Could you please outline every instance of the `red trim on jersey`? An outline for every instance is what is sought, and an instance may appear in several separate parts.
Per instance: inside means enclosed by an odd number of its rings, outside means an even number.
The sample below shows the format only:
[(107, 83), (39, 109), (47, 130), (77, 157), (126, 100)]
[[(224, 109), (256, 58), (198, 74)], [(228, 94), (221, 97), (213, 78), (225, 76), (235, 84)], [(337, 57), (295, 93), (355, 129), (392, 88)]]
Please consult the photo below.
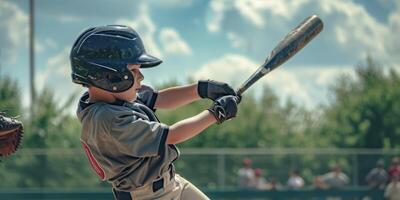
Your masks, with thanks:
[(103, 168), (102, 168), (98, 162), (94, 157), (90, 150), (89, 146), (83, 141), (81, 139), (81, 142), (87, 156), (92, 167), (98, 176), (103, 180), (105, 180), (105, 172)]

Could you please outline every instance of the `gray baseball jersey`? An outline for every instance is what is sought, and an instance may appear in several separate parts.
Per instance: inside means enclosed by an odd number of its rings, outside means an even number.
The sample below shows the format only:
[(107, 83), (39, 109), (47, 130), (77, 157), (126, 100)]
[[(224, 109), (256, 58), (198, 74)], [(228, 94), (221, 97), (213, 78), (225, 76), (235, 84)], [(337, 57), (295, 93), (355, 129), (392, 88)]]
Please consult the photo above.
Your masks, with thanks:
[(80, 100), (77, 112), (78, 117), (82, 124), (81, 142), (88, 157), (91, 165), (102, 180), (107, 180), (117, 189), (123, 191), (131, 191), (139, 187), (149, 184), (173, 166), (172, 162), (178, 158), (179, 152), (175, 145), (170, 145), (166, 144), (166, 140), (169, 128), (167, 125), (160, 123), (155, 114), (154, 106), (158, 93), (151, 88), (143, 85), (138, 94), (137, 100), (133, 102), (129, 102), (118, 100), (111, 104), (102, 102), (88, 103), (88, 93), (85, 93)]

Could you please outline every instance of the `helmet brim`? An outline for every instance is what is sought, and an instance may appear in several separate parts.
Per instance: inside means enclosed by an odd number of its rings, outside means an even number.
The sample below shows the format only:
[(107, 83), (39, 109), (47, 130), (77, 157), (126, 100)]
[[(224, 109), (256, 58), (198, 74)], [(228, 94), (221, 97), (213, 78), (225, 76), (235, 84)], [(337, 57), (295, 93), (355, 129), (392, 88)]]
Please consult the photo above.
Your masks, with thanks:
[(162, 60), (159, 59), (153, 56), (146, 53), (145, 53), (140, 56), (139, 57), (137, 60), (138, 63), (136, 63), (141, 65), (141, 68), (147, 68), (154, 67), (162, 63)]

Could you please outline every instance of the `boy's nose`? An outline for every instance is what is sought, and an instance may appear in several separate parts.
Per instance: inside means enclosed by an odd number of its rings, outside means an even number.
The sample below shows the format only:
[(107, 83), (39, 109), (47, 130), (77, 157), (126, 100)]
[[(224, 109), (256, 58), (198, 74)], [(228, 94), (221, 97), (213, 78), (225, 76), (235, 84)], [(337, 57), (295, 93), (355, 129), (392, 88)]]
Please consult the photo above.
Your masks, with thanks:
[(142, 73), (140, 72), (139, 71), (138, 77), (139, 81), (145, 80), (144, 79), (144, 77)]

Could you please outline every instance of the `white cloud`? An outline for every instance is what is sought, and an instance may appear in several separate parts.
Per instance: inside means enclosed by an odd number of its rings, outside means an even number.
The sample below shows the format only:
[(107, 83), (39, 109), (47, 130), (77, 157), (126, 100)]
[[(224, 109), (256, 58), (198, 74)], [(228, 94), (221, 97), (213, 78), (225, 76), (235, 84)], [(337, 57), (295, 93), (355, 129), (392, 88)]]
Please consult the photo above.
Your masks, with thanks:
[(148, 10), (148, 6), (145, 4), (141, 4), (138, 12), (136, 17), (133, 19), (117, 19), (116, 24), (126, 25), (130, 26), (138, 32), (140, 36), (143, 41), (145, 48), (148, 53), (157, 57), (162, 58), (163, 56), (162, 52), (161, 52), (160, 48), (155, 41), (155, 37), (156, 27), (150, 16), (150, 14)]
[(151, 4), (152, 7), (156, 6), (159, 7), (168, 8), (187, 7), (192, 6), (193, 2), (193, 0), (162, 0), (164, 1), (156, 0), (147, 0), (148, 3)]
[[(263, 2), (263, 1), (257, 1), (241, 0), (243, 1), (235, 1), (235, 6), (240, 14), (247, 19), (256, 26), (260, 27), (264, 26), (265, 23), (262, 15), (259, 11), (263, 9), (263, 5), (265, 5)], [(279, 1), (269, 1), (272, 2), (281, 2)], [(268, 1), (264, 1), (265, 2), (267, 2)]]
[(159, 37), (163, 47), (163, 51), (167, 54), (178, 54), (189, 55), (193, 52), (192, 51), (188, 44), (184, 41), (176, 30), (171, 28), (165, 28), (160, 31), (160, 33)]
[(46, 46), (50, 48), (54, 49), (58, 47), (58, 44), (54, 40), (50, 38), (46, 38), (45, 41)]
[(35, 49), (36, 53), (42, 53), (46, 50), (53, 50), (57, 48), (58, 46), (58, 45), (54, 40), (50, 38), (47, 38), (43, 41), (36, 41), (35, 45)]
[(345, 45), (348, 41), (349, 39), (347, 33), (346, 35), (346, 30), (345, 30), (341, 27), (340, 26), (336, 26), (335, 29), (336, 38), (339, 43), (343, 45)]
[(38, 53), (43, 53), (45, 49), (45, 45), (41, 42), (40, 41), (36, 41), (35, 46), (35, 52)]
[[(40, 91), (44, 89), (45, 87), (50, 88), (54, 91), (55, 97), (60, 103), (60, 105), (63, 105), (70, 95), (78, 91), (83, 91), (83, 87), (76, 84), (72, 83), (71, 76), (71, 70), (70, 63), (69, 59), (70, 47), (64, 47), (64, 49), (54, 56), (50, 57), (46, 62), (46, 67), (42, 70), (37, 72), (35, 81), (37, 86), (37, 90)], [(75, 114), (76, 107), (72, 106), (68, 112), (71, 114)]]
[(244, 56), (235, 54), (228, 54), (216, 60), (210, 61), (206, 64), (200, 67), (193, 75), (195, 79), (206, 79), (210, 78), (219, 81), (223, 81), (231, 83), (236, 86), (239, 86), (240, 80), (244, 80), (254, 72), (257, 68), (257, 64), (251, 60)]
[(319, 3), (322, 9), (328, 16), (335, 16), (336, 20), (332, 20), (333, 24), (331, 26), (335, 27), (336, 37), (337, 41), (343, 46), (358, 50), (360, 58), (366, 54), (362, 51), (373, 52), (378, 57), (382, 57), (386, 55), (385, 39), (390, 33), (388, 27), (382, 24), (369, 14), (363, 6), (350, 1), (326, 1), (328, 2)]
[(146, 51), (150, 54), (157, 57), (162, 58), (166, 56), (163, 54), (177, 54), (190, 55), (192, 52), (192, 50), (185, 40), (183, 40), (180, 35), (176, 30), (171, 28), (167, 28), (161, 29), (158, 36), (162, 45), (158, 45), (156, 42), (157, 35), (156, 34), (157, 30), (156, 26), (151, 18), (148, 8), (148, 4), (141, 4), (137, 16), (133, 19), (117, 19), (116, 24), (128, 25), (137, 31), (141, 37), (143, 41)]
[(235, 33), (233, 32), (227, 32), (227, 37), (229, 40), (231, 44), (234, 48), (238, 48), (238, 49), (242, 48), (246, 48), (247, 47), (246, 42), (244, 39)]
[(15, 62), (17, 48), (27, 44), (28, 32), (28, 18), (27, 14), (22, 11), (19, 7), (12, 3), (3, 0), (0, 4), (0, 41), (1, 55), (1, 59), (6, 61)]
[(310, 0), (297, 0), (275, 1), (265, 1), (243, 0), (219, 0), (217, 1), (211, 1), (210, 4), (211, 15), (212, 16), (208, 17), (207, 24), (208, 30), (211, 32), (218, 32), (223, 26), (224, 20), (230, 19), (225, 17), (227, 13), (232, 11), (238, 13), (251, 24), (257, 27), (264, 27), (266, 23), (267, 16), (271, 15), (278, 18), (283, 18), (287, 20), (291, 19), (298, 11), (301, 7), (301, 6), (306, 3)]
[(227, 8), (228, 2), (227, 2), (223, 0), (213, 0), (215, 1), (210, 1), (210, 10), (211, 12), (209, 16), (208, 15), (207, 25), (206, 23), (208, 31), (213, 32), (219, 32), (221, 28), (221, 25), (224, 19), (224, 12), (230, 8)]
[(56, 19), (61, 22), (64, 23), (75, 23), (83, 21), (83, 18), (80, 17), (75, 15), (67, 15), (59, 14), (61, 15), (57, 15)]
[(388, 20), (389, 20), (388, 24), (390, 31), (390, 33), (386, 39), (386, 44), (388, 48), (389, 53), (392, 55), (391, 57), (398, 66), (400, 66), (400, 40), (398, 36), (400, 33), (400, 1), (396, 1), (396, 9), (389, 15)]
[(50, 57), (46, 62), (46, 66), (45, 66), (44, 70), (37, 72), (36, 78), (37, 88), (40, 90), (46, 87), (52, 86), (56, 91), (60, 91), (65, 92), (70, 90), (61, 90), (59, 89), (71, 84), (70, 75), (70, 63), (69, 59), (70, 47), (65, 47), (62, 51), (54, 56)]
[[(313, 42), (314, 52), (310, 52), (302, 53), (302, 56), (310, 56), (317, 53), (319, 59), (315, 59), (313, 65), (320, 64), (336, 65), (339, 63), (354, 64), (364, 59), (367, 54), (372, 55), (380, 60), (387, 62), (399, 58), (400, 47), (400, 39), (396, 36), (400, 34), (400, 16), (399, 1), (396, 2), (397, 9), (389, 15), (388, 24), (382, 23), (372, 16), (361, 4), (351, 1), (344, 0), (326, 1), (295, 0), (273, 1), (234, 0), (230, 1), (218, 0), (220, 1), (211, 1), (209, 5), (209, 11), (206, 17), (206, 26), (209, 32), (223, 32), (234, 47), (238, 45), (234, 39), (233, 35), (239, 35), (255, 54), (259, 52), (265, 52), (265, 49), (274, 47), (265, 45), (275, 44), (298, 23), (305, 17), (305, 13), (318, 14), (325, 23), (325, 29), (318, 37), (317, 42)], [(335, 54), (338, 58), (330, 56)]]
[(247, 19), (253, 24), (258, 27), (262, 27), (266, 24), (265, 20), (268, 13), (279, 18), (283, 18), (287, 20), (292, 18), (298, 11), (301, 6), (310, 0), (297, 0), (275, 1), (264, 1), (242, 0), (236, 0), (235, 3), (235, 7), (242, 16)]
[[(292, 98), (299, 104), (307, 107), (312, 108), (322, 103), (326, 103), (327, 94), (328, 92), (327, 87), (337, 78), (339, 74), (348, 74), (354, 77), (353, 69), (349, 66), (345, 67), (341, 66), (317, 67), (302, 67), (290, 68), (283, 66), (280, 68), (276, 69), (268, 74), (253, 85), (248, 91), (253, 91), (257, 98), (262, 92), (262, 86), (266, 84), (271, 87), (278, 96), (282, 99)], [(260, 64), (253, 61), (244, 56), (236, 54), (228, 54), (220, 58), (209, 62), (193, 73), (194, 79), (212, 79), (229, 83), (232, 87), (237, 88), (257, 69)]]
[(70, 78), (70, 63), (69, 56), (71, 47), (65, 47), (62, 51), (62, 52), (53, 57), (52, 57), (47, 60), (47, 64), (46, 66), (53, 69), (54, 75), (57, 75), (62, 77), (66, 77)]

